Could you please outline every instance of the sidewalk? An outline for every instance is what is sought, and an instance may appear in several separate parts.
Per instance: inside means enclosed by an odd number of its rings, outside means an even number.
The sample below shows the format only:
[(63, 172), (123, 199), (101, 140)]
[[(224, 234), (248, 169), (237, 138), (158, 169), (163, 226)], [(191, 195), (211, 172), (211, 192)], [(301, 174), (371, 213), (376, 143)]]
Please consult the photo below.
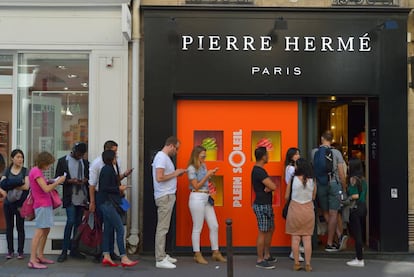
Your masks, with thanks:
[[(176, 269), (156, 269), (153, 256), (132, 256), (132, 258), (137, 258), (141, 262), (135, 267), (129, 269), (104, 267), (100, 264), (93, 263), (91, 259), (81, 260), (77, 260), (69, 258), (66, 262), (50, 265), (48, 269), (42, 270), (36, 270), (27, 268), (28, 256), (23, 260), (12, 259), (6, 261), (2, 256), (0, 262), (0, 277), (11, 276), (36, 276), (69, 277), (93, 276), (100, 277), (128, 276), (163, 277), (187, 276), (202, 277), (227, 277), (227, 264), (223, 263), (213, 262), (210, 257), (206, 256), (209, 263), (208, 265), (202, 265), (196, 264), (191, 256), (179, 256)], [(270, 270), (255, 268), (255, 261), (256, 257), (252, 255), (238, 255), (234, 256), (234, 272), (233, 276), (238, 277), (265, 276), (301, 276), (308, 275), (315, 276), (344, 277), (357, 276), (394, 277), (414, 276), (414, 256), (406, 254), (402, 255), (396, 255), (392, 254), (383, 256), (386, 259), (372, 259), (368, 254), (365, 260), (366, 264), (364, 268), (351, 268), (344, 263), (350, 259), (344, 257), (348, 255), (349, 253), (338, 255), (332, 254), (328, 256), (323, 253), (315, 253), (312, 262), (313, 272), (307, 273), (303, 271), (295, 272), (292, 269), (293, 263), (286, 255), (278, 257), (278, 262), (275, 264), (277, 269)], [(48, 255), (49, 259), (57, 260), (57, 255)]]

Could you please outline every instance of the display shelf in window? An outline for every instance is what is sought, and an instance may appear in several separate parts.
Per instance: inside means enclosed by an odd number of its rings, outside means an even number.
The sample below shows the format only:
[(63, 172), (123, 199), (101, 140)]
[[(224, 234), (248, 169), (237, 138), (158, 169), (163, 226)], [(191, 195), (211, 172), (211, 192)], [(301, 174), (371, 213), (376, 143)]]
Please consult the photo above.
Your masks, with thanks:
[(0, 121), (0, 154), (2, 154), (4, 158), (7, 158), (8, 156), (9, 138), (9, 133), (8, 129), (9, 127), (9, 123), (6, 121)]

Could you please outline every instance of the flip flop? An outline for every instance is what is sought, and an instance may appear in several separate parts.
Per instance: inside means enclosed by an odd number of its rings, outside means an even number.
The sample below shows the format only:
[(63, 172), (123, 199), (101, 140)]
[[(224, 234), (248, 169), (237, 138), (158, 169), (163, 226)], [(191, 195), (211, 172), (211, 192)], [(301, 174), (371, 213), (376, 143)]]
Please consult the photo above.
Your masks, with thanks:
[(55, 261), (44, 258), (41, 258), (37, 257), (37, 258), (39, 262), (39, 263), (44, 264), (54, 264), (55, 262)]
[(29, 267), (27, 268), (36, 269), (46, 269), (49, 268), (45, 265), (40, 264), (32, 262), (29, 262), (27, 266)]

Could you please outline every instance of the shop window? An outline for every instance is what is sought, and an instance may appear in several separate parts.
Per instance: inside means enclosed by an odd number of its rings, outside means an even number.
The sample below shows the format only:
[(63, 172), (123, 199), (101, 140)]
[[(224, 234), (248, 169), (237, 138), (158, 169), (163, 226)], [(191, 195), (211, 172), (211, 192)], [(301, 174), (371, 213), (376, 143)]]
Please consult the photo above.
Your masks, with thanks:
[(13, 84), (13, 56), (11, 55), (0, 55), (0, 89), (11, 89)]
[[(88, 100), (89, 64), (89, 56), (85, 54), (28, 54), (18, 55), (18, 105), (17, 144), (26, 154), (26, 166), (33, 166), (36, 155), (42, 151), (48, 151), (57, 159), (69, 153), (73, 144), (78, 141), (88, 143), (88, 116), (89, 104)], [(55, 166), (52, 166), (49, 171), (45, 172), (46, 178), (54, 177)], [(57, 217), (66, 215), (61, 208), (56, 210)]]

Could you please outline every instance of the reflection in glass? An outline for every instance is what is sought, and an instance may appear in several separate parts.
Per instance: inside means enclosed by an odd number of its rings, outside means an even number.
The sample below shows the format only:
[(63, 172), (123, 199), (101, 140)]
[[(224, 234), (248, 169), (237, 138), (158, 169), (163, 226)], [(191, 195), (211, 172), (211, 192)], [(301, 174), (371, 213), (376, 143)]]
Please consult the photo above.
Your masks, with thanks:
[[(88, 86), (84, 84), (89, 82), (89, 56), (85, 54), (65, 54), (26, 53), (18, 55), (18, 109), (17, 132), (17, 147), (22, 149), (26, 154), (26, 166), (33, 166), (36, 155), (42, 151), (48, 151), (57, 159), (70, 153), (73, 143), (80, 141), (88, 143)], [(54, 178), (55, 166), (52, 166), (44, 175), (48, 178)], [(60, 208), (55, 210), (57, 216), (62, 216), (66, 214)]]

